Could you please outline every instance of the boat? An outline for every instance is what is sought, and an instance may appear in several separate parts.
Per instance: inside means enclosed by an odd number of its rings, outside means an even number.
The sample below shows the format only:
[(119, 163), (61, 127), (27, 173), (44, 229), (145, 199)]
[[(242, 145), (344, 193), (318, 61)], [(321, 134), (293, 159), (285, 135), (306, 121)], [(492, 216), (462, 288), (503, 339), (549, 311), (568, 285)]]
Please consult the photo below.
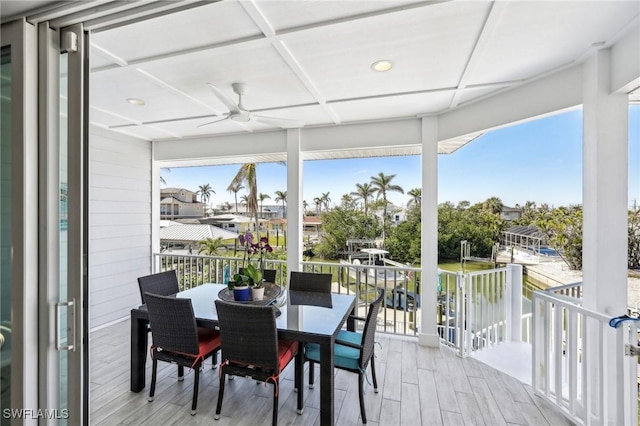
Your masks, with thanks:
[(390, 295), (387, 296), (385, 302), (387, 308), (400, 309), (398, 310), (409, 311), (414, 310), (420, 307), (420, 295), (414, 294), (416, 292), (410, 291), (399, 285), (392, 289)]
[[(398, 268), (406, 266), (388, 259), (387, 260), (388, 251), (377, 247), (375, 241), (371, 240), (355, 239), (347, 240), (347, 250), (342, 252), (343, 257), (340, 261), (341, 264), (348, 264), (360, 266), (373, 266), (373, 268), (362, 268), (370, 278), (374, 278), (376, 281), (397, 283), (397, 282), (406, 280), (406, 272)], [(355, 277), (357, 270), (352, 270), (349, 274)]]

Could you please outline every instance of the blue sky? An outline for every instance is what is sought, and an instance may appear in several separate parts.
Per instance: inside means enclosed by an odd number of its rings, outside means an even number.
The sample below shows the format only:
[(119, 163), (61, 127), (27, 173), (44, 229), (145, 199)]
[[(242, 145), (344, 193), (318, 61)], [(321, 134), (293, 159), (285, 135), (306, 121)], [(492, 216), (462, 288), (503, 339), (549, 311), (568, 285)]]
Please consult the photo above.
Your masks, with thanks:
[[(468, 200), (473, 204), (497, 195), (506, 205), (524, 204), (527, 200), (556, 206), (582, 203), (582, 112), (577, 110), (489, 132), (452, 154), (438, 156), (439, 202)], [(406, 191), (420, 187), (420, 158), (415, 156), (360, 159), (306, 161), (303, 168), (304, 198), (311, 206), (314, 198), (327, 191), (333, 203), (339, 203), (343, 194), (355, 191), (357, 183), (365, 183), (381, 171), (386, 175), (396, 174), (393, 183), (401, 186)], [(201, 185), (209, 183), (216, 192), (209, 202), (215, 205), (228, 201), (233, 203), (233, 195), (225, 191), (240, 165), (224, 166), (174, 168), (161, 172), (169, 187), (181, 187), (194, 191)], [(630, 106), (629, 127), (629, 201), (640, 203), (640, 106)], [(286, 167), (279, 164), (265, 163), (258, 165), (258, 190), (272, 197), (264, 203), (272, 205), (276, 190), (286, 190)], [(405, 205), (409, 197), (399, 193), (390, 193), (388, 199), (398, 205)]]

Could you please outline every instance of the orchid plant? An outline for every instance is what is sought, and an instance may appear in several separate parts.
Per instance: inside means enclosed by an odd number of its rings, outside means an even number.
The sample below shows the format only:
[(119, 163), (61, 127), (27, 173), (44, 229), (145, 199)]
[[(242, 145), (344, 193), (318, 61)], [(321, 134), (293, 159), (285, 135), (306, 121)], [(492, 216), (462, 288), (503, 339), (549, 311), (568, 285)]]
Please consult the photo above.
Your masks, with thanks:
[[(242, 274), (235, 274), (233, 280), (236, 286), (243, 285), (258, 287), (262, 286), (264, 266), (264, 261), (266, 254), (272, 252), (273, 248), (269, 244), (267, 237), (262, 237), (256, 243), (252, 232), (247, 232), (239, 236), (240, 244), (244, 246), (245, 250), (243, 264), (245, 265)], [(251, 263), (251, 259), (255, 254), (258, 259), (258, 268)]]

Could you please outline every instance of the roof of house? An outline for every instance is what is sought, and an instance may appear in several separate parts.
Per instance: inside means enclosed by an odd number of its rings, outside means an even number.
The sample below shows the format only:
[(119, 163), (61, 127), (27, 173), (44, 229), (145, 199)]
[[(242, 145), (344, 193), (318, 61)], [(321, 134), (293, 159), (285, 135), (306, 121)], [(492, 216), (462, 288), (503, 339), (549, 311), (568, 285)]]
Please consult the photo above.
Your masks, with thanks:
[(175, 225), (182, 225), (184, 224), (177, 221), (168, 220), (164, 219), (161, 219), (160, 222), (160, 226), (161, 228)]
[[(255, 218), (246, 216), (230, 214), (222, 214), (220, 215), (216, 215), (206, 219), (210, 220), (208, 221), (223, 223), (246, 223), (253, 222)], [(258, 222), (265, 222), (268, 220), (260, 218)]]
[(166, 197), (161, 199), (160, 204), (203, 204), (202, 202), (198, 201), (184, 201), (172, 196), (168, 196)]
[(537, 227), (532, 225), (524, 226), (520, 225), (518, 226), (514, 226), (507, 229), (502, 232), (520, 235), (529, 237), (540, 238), (544, 238), (547, 236)]
[(513, 207), (503, 206), (501, 210), (502, 213), (515, 212), (522, 212), (522, 210), (521, 208)]
[(160, 229), (160, 240), (185, 241), (200, 241), (208, 238), (212, 238), (214, 239), (220, 237), (225, 240), (238, 238), (238, 234), (221, 229), (212, 225), (200, 224), (184, 224), (180, 226), (169, 226)]
[(160, 191), (161, 195), (163, 193), (177, 193), (184, 192), (195, 193), (195, 192), (184, 188), (180, 188), (168, 187), (166, 188), (161, 188)]

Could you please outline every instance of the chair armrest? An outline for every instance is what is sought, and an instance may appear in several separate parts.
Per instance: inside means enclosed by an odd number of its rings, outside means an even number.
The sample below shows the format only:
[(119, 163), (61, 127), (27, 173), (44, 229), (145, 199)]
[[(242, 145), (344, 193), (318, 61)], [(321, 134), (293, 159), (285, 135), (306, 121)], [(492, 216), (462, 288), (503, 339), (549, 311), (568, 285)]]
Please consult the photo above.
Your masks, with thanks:
[(362, 349), (362, 345), (347, 341), (336, 339), (335, 342), (337, 344), (357, 349)]
[(361, 321), (366, 322), (366, 318), (353, 315), (349, 315), (348, 319), (358, 320)]

